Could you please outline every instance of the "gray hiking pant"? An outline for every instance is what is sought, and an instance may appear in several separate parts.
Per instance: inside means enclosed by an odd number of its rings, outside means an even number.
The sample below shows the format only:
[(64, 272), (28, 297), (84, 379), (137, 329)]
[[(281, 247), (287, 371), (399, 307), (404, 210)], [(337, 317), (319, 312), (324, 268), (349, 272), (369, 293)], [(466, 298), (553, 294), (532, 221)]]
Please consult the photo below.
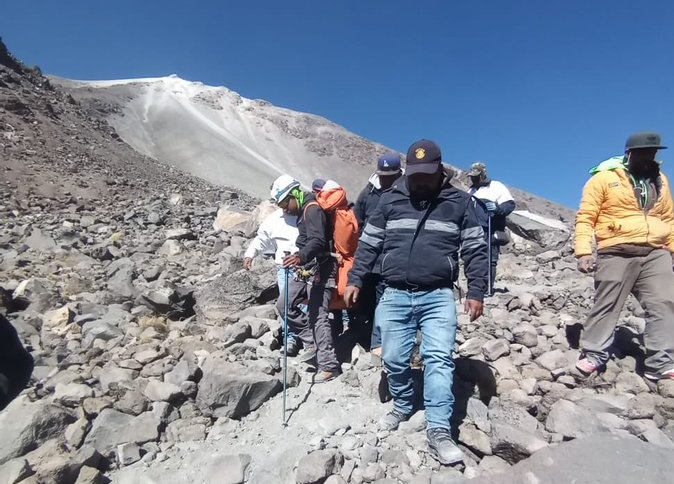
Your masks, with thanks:
[(607, 351), (612, 343), (615, 329), (623, 306), (629, 294), (633, 294), (644, 309), (646, 323), (644, 339), (647, 354), (645, 364), (648, 371), (660, 373), (674, 368), (674, 274), (672, 270), (672, 260), (669, 250), (657, 249), (644, 256), (599, 255), (597, 259), (595, 278), (595, 298), (594, 305), (586, 322), (580, 343), (583, 353), (593, 362), (599, 364), (605, 363), (609, 356)]
[[(289, 333), (295, 334), (302, 342), (304, 348), (310, 348), (315, 346), (312, 332), (310, 328), (307, 315), (300, 309), (300, 305), (307, 299), (307, 283), (302, 281), (297, 281), (294, 277), (290, 277), (288, 281), (288, 321)], [(276, 308), (282, 320), (284, 316), (285, 296), (283, 292), (278, 299), (276, 304)]]
[(307, 284), (308, 298), (308, 315), (309, 325), (312, 330), (317, 352), (317, 363), (318, 371), (328, 371), (332, 372), (340, 370), (340, 366), (337, 359), (331, 324), (329, 317), (329, 305), (334, 288), (328, 287), (321, 284)]
[[(337, 359), (331, 324), (329, 317), (329, 305), (334, 288), (330, 286), (335, 284), (330, 281), (326, 284), (318, 282), (309, 283), (291, 278), (288, 285), (289, 297), (288, 325), (292, 332), (296, 333), (302, 342), (305, 348), (317, 348), (317, 361), (318, 371), (337, 371), (340, 367)], [(283, 294), (277, 302), (277, 309), (282, 319), (284, 310)], [(308, 314), (305, 314), (297, 307), (307, 298)]]

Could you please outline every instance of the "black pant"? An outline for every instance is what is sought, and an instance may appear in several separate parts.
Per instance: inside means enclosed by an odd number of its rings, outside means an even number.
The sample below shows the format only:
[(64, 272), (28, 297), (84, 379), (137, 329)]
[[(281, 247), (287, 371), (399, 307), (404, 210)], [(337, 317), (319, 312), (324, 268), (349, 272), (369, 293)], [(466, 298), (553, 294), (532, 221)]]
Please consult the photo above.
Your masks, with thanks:
[(6, 407), (28, 384), (32, 373), (34, 364), (31, 356), (22, 345), (15, 329), (6, 318), (0, 315), (0, 410)]

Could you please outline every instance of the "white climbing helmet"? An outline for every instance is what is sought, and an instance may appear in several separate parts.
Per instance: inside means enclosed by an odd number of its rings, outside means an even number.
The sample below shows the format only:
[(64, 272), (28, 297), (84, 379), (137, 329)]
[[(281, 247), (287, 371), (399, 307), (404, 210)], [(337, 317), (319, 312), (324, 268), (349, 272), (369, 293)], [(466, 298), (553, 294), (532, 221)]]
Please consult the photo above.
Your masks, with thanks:
[(289, 196), (291, 191), (295, 188), (300, 187), (300, 182), (288, 175), (281, 175), (274, 181), (271, 187), (271, 199), (277, 204), (282, 201)]

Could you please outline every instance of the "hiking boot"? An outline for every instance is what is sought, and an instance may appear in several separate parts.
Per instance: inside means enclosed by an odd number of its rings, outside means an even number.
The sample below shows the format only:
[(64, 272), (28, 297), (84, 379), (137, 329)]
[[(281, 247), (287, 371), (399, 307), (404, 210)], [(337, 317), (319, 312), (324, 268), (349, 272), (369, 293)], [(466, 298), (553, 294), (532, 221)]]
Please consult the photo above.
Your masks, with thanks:
[(463, 461), (464, 457), (462, 452), (455, 443), (451, 437), (449, 429), (439, 428), (433, 428), (427, 430), (427, 436), (430, 455), (444, 465), (452, 465)]
[(412, 416), (409, 414), (404, 414), (394, 408), (386, 414), (380, 419), (378, 423), (381, 430), (386, 430), (391, 431), (396, 430), (401, 423), (406, 421)]
[(583, 357), (576, 362), (575, 367), (581, 375), (585, 377), (589, 377), (593, 373), (597, 371), (600, 365), (594, 363), (586, 357)]
[[(297, 355), (299, 351), (299, 343), (295, 340), (288, 340), (287, 345), (287, 356), (292, 357)], [(281, 350), (281, 354), (284, 354), (284, 349), (285, 349), (282, 345)]]
[(304, 350), (299, 356), (299, 362), (304, 363), (314, 366), (318, 363), (316, 358), (317, 356), (316, 347), (309, 347), (304, 349)]
[(336, 370), (334, 371), (320, 371), (315, 374), (313, 379), (313, 383), (322, 383), (327, 382), (333, 380), (339, 376), (340, 372)]

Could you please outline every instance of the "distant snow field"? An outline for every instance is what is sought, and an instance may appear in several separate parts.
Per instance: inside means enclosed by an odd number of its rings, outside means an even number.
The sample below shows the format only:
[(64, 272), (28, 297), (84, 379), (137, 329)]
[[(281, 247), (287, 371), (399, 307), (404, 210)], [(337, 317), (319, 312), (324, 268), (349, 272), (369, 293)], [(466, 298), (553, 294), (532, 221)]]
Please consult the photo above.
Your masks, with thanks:
[(564, 231), (569, 231), (568, 227), (561, 221), (552, 219), (535, 214), (527, 210), (515, 210), (513, 213), (517, 214), (553, 228)]

